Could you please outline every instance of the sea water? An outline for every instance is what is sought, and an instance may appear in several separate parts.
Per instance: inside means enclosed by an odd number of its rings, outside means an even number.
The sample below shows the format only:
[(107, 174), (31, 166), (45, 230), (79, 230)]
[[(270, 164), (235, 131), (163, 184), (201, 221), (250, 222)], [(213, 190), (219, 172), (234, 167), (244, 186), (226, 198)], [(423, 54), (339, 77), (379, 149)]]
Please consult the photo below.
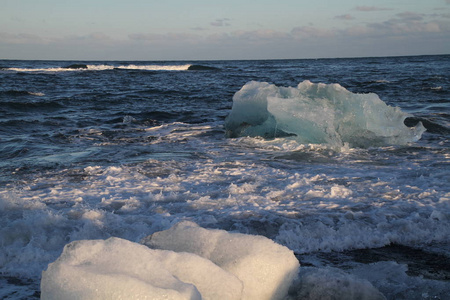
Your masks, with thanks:
[(409, 57), (297, 60), (159, 62), (108, 61), (0, 61), (0, 297), (7, 299), (39, 298), (42, 272), (61, 255), (65, 245), (78, 240), (104, 240), (113, 237), (136, 243), (155, 232), (166, 230), (183, 221), (191, 221), (205, 228), (263, 236), (293, 251), (300, 263), (299, 278), (291, 289), (290, 298), (313, 298), (318, 295), (347, 295), (373, 288), (389, 299), (444, 299), (450, 291), (450, 224), (449, 77), (450, 55)]

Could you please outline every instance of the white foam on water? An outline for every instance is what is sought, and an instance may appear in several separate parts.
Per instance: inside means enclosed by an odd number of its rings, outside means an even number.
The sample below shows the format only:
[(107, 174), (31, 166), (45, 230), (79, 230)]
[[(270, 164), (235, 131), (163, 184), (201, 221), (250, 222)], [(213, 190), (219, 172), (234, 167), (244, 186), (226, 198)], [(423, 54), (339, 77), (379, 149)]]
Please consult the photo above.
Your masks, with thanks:
[(4, 69), (7, 71), (24, 72), (63, 72), (78, 71), (82, 69), (70, 69), (59, 67), (54, 67), (52, 68), (8, 68)]
[(111, 65), (91, 65), (89, 64), (84, 67), (75, 68), (65, 67), (34, 68), (5, 68), (4, 70), (8, 71), (23, 72), (71, 72), (94, 71), (101, 71), (117, 69), (130, 70), (137, 70), (160, 71), (184, 71), (188, 70), (191, 65), (190, 64), (178, 65), (122, 65), (117, 66)]
[(98, 71), (111, 70), (115, 68), (114, 66), (110, 65), (85, 65), (88, 67), (85, 69), (74, 69), (77, 70), (81, 70)]
[(446, 299), (450, 291), (450, 286), (447, 281), (429, 280), (425, 279), (419, 276), (416, 277), (407, 275), (408, 266), (404, 264), (400, 264), (392, 261), (383, 261), (375, 263), (360, 265), (355, 268), (351, 271), (352, 275), (360, 279), (369, 281), (381, 292), (385, 295), (387, 299), (398, 299), (402, 298), (407, 299)]
[(186, 65), (133, 65), (121, 66), (117, 67), (118, 69), (137, 70), (161, 71), (186, 71), (192, 65), (188, 64), (184, 64)]
[[(202, 126), (179, 123), (172, 123), (149, 129), (142, 133), (148, 137), (148, 148), (155, 158), (128, 165), (92, 165), (82, 168), (43, 172), (39, 174), (31, 174), (19, 184), (0, 187), (0, 238), (2, 245), (0, 252), (0, 268), (4, 274), (38, 278), (47, 265), (59, 256), (64, 246), (72, 241), (116, 237), (136, 242), (155, 232), (168, 229), (180, 221), (191, 220), (202, 226), (263, 235), (300, 254), (311, 254), (317, 251), (335, 251), (380, 247), (394, 243), (426, 248), (428, 243), (446, 243), (450, 234), (450, 194), (446, 183), (447, 173), (419, 162), (429, 155), (432, 162), (449, 161), (445, 154), (428, 148), (429, 154), (404, 152), (421, 149), (388, 147), (373, 149), (358, 149), (348, 148), (338, 151), (326, 145), (301, 143), (291, 138), (266, 139), (246, 137), (227, 139), (216, 137), (217, 125), (211, 124)], [(429, 285), (431, 281), (419, 278), (414, 281), (418, 288)], [(385, 293), (375, 279), (365, 278), (376, 288)], [(399, 278), (401, 285), (413, 279), (408, 276)], [(436, 283), (441, 292), (447, 287)], [(108, 147), (121, 146), (110, 143)]]
[(325, 268), (303, 267), (301, 273), (299, 282), (295, 287), (298, 299), (309, 299), (313, 300), (330, 299), (355, 299), (378, 300), (386, 300), (385, 296), (369, 282), (369, 281), (347, 273), (341, 270), (329, 267)]
[(39, 96), (45, 96), (45, 94), (40, 92), (29, 92), (30, 95)]

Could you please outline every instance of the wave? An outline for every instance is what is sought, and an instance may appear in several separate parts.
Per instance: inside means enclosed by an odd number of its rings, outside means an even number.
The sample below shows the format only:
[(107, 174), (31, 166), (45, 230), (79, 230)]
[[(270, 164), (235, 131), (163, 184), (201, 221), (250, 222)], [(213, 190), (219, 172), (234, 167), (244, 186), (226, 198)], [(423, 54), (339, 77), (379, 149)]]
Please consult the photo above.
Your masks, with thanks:
[(83, 64), (71, 64), (71, 65), (64, 67), (67, 69), (87, 69), (88, 67), (87, 65)]
[(5, 109), (9, 110), (26, 112), (27, 111), (40, 111), (38, 110), (49, 111), (56, 110), (64, 107), (65, 106), (55, 101), (51, 102), (46, 102), (48, 101), (40, 102), (21, 102), (8, 101), (6, 102), (2, 102), (2, 108)]
[(33, 92), (22, 90), (9, 90), (5, 91), (0, 91), (0, 95), (2, 94), (10, 96), (26, 96), (30, 95), (35, 96), (45, 96), (45, 94), (43, 93), (37, 92)]
[(187, 64), (183, 65), (131, 65), (115, 67), (115, 69), (136, 70), (158, 71), (187, 71), (188, 69), (191, 65)]
[(397, 108), (386, 105), (376, 94), (354, 94), (338, 84), (314, 84), (309, 81), (304, 81), (296, 87), (280, 87), (264, 82), (250, 82), (245, 85), (234, 95), (232, 110), (225, 122), (228, 137), (258, 136), (269, 138), (292, 136), (301, 143), (310, 144), (327, 144), (333, 146), (343, 146), (347, 144), (352, 147), (366, 147), (405, 144), (419, 140), (425, 129), (421, 122), (413, 127), (407, 127), (404, 123), (405, 119), (411, 116)]
[(424, 90), (429, 90), (435, 92), (445, 92), (445, 91), (442, 86), (435, 86), (433, 87), (425, 87), (421, 89)]
[(219, 68), (207, 66), (199, 65), (190, 65), (188, 68), (189, 71), (215, 71), (220, 70)]
[(450, 129), (445, 126), (441, 125), (437, 123), (424, 118), (418, 117), (409, 117), (404, 120), (405, 125), (411, 127), (417, 125), (419, 122), (423, 124), (429, 134), (430, 133), (436, 134), (449, 135), (450, 133)]
[(4, 71), (27, 72), (62, 72), (85, 71), (94, 71), (117, 70), (130, 70), (153, 71), (205, 71), (220, 70), (217, 68), (208, 66), (191, 64), (169, 65), (159, 65), (155, 64), (145, 65), (137, 65), (133, 64), (125, 65), (117, 65), (119, 66), (100, 64), (71, 64), (66, 66), (60, 67), (36, 68), (23, 68), (9, 67), (1, 68), (0, 70)]

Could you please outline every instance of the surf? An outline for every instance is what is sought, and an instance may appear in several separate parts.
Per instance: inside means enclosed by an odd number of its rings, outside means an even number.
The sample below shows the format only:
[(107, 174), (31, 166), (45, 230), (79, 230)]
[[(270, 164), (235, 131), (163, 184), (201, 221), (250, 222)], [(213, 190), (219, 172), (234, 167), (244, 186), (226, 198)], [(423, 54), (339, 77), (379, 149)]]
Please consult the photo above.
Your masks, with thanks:
[(192, 64), (173, 64), (169, 65), (159, 64), (150, 64), (142, 65), (130, 64), (118, 65), (92, 64), (75, 63), (70, 65), (62, 66), (51, 67), (41, 68), (28, 68), (10, 67), (6, 67), (0, 68), (0, 70), (4, 71), (25, 72), (65, 72), (96, 71), (119, 70), (129, 70), (152, 71), (215, 71), (220, 69), (218, 68), (204, 65)]

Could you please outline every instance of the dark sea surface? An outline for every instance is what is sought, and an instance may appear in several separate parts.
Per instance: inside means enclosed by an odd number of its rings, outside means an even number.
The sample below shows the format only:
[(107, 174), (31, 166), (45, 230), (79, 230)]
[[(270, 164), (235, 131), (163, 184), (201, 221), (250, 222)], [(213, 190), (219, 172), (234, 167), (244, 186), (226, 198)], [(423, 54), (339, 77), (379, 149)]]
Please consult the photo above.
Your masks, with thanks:
[[(300, 276), (314, 272), (326, 278), (340, 278), (352, 283), (366, 280), (389, 299), (446, 299), (450, 290), (450, 55), (434, 56), (297, 60), (149, 62), (139, 61), (29, 61), (0, 60), (0, 299), (38, 298), (41, 272), (60, 255), (64, 245), (74, 240), (107, 238), (113, 236), (136, 242), (157, 231), (166, 229), (183, 220), (191, 220), (204, 227), (265, 236), (293, 250), (301, 263)], [(306, 80), (332, 89), (327, 99), (333, 102), (337, 84), (351, 92), (357, 101), (365, 94), (374, 93), (389, 106), (399, 108), (396, 114), (405, 127), (424, 126), (426, 130), (418, 141), (380, 144), (380, 138), (367, 138), (363, 144), (305, 142), (292, 132), (268, 137), (250, 136), (229, 136), (226, 121), (232, 110), (233, 96), (250, 81), (267, 82), (276, 87), (295, 87)], [(323, 123), (327, 117), (319, 113), (334, 108), (314, 106), (309, 115)], [(375, 119), (390, 114), (382, 110), (370, 111)], [(355, 110), (351, 115), (361, 119), (369, 118)], [(297, 290), (292, 296), (305, 295)]]

